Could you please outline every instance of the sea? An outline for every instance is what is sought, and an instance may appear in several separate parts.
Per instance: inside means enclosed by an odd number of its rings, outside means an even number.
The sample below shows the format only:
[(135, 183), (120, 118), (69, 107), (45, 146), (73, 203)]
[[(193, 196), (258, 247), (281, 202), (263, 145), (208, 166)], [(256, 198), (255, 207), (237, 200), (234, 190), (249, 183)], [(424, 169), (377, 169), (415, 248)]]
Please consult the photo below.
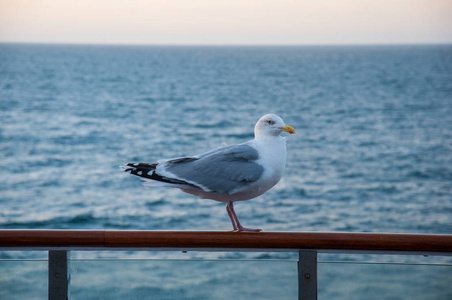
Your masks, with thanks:
[[(413, 233), (418, 234), (452, 234), (452, 45), (320, 46), (151, 46), (0, 44), (0, 229), (72, 229), (208, 231), (230, 231), (232, 227), (223, 203), (197, 198), (175, 189), (145, 189), (138, 178), (120, 171), (118, 166), (131, 162), (152, 162), (161, 159), (198, 154), (225, 144), (236, 144), (252, 139), (255, 122), (264, 114), (276, 113), (297, 132), (287, 137), (287, 163), (282, 179), (274, 188), (256, 199), (236, 203), (235, 210), (244, 226), (272, 231)], [(154, 295), (154, 299), (296, 299), (296, 280), (289, 276), (292, 288), (280, 278), (269, 268), (296, 273), (296, 254), (287, 253), (107, 251), (91, 252), (75, 251), (72, 273), (74, 287), (71, 299), (145, 299)], [(326, 254), (318, 258), (325, 261), (318, 299), (452, 299), (452, 261), (450, 257), (396, 256), (364, 256), (364, 260), (376, 262), (366, 270), (354, 255)], [(33, 268), (13, 271), (6, 262), (0, 263), (0, 299), (33, 299), (39, 285), (32, 280)], [(48, 254), (38, 251), (1, 251), (0, 260), (40, 259)], [(382, 261), (389, 261), (403, 270), (387, 268)], [(250, 264), (243, 271), (236, 260), (243, 260)], [(90, 273), (89, 262), (93, 263), (99, 276)], [(8, 279), (12, 273), (17, 274), (17, 281)], [(271, 282), (284, 290), (272, 290)], [(86, 274), (78, 282), (76, 274)], [(444, 268), (434, 270), (431, 263)]]

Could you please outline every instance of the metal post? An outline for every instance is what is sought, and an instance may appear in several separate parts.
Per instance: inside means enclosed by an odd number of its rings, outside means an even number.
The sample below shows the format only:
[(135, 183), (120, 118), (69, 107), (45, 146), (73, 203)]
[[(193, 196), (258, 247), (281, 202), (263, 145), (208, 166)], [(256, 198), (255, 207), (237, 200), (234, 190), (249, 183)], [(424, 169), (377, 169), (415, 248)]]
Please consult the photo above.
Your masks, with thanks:
[(50, 250), (48, 254), (49, 255), (48, 272), (48, 300), (67, 300), (68, 290), (68, 259), (69, 251), (63, 250)]
[(317, 251), (299, 251), (298, 272), (298, 300), (317, 300)]

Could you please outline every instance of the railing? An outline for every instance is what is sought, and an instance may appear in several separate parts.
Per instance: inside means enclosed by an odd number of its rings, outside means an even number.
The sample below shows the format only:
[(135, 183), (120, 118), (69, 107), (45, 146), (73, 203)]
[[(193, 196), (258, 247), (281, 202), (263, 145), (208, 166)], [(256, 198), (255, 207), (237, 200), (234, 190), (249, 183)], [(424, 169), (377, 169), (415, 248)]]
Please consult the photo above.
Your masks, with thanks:
[(226, 232), (187, 232), (149, 231), (76, 230), (0, 230), (0, 250), (26, 250), (49, 251), (48, 268), (48, 291), (49, 299), (67, 299), (68, 291), (68, 255), (70, 250), (148, 250), (181, 251), (219, 251), (294, 252), (299, 253), (298, 262), (298, 299), (317, 299), (317, 253), (347, 253), (392, 254), (440, 255), (452, 255), (452, 235), (381, 234), (373, 233), (345, 233), (283, 232), (242, 233)]

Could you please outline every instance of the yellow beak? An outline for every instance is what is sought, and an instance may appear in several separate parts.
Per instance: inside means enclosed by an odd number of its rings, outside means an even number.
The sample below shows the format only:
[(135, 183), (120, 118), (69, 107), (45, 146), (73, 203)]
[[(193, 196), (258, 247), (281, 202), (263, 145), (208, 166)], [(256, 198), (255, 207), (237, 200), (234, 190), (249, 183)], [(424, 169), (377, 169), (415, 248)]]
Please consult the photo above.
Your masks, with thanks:
[(278, 128), (285, 132), (288, 132), (290, 134), (294, 134), (295, 132), (294, 128), (292, 126), (286, 125), (283, 127)]

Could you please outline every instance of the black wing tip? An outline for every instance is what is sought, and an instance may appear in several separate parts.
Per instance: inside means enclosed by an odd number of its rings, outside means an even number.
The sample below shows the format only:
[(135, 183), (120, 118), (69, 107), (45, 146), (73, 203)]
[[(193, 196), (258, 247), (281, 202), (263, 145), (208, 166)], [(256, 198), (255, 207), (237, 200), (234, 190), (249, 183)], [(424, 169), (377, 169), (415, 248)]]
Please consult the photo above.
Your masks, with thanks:
[(158, 181), (174, 184), (179, 184), (196, 187), (198, 187), (183, 180), (162, 176), (154, 172), (158, 163), (129, 163), (119, 167), (123, 170), (123, 171), (136, 176), (153, 180)]
[(132, 175), (134, 175), (145, 178), (152, 179), (154, 174), (154, 170), (155, 170), (158, 163), (128, 163), (120, 167), (120, 169)]
[(133, 163), (129, 163), (127, 164), (126, 164), (119, 166), (120, 169), (125, 172), (131, 173), (132, 171), (137, 169), (137, 165), (139, 164)]

